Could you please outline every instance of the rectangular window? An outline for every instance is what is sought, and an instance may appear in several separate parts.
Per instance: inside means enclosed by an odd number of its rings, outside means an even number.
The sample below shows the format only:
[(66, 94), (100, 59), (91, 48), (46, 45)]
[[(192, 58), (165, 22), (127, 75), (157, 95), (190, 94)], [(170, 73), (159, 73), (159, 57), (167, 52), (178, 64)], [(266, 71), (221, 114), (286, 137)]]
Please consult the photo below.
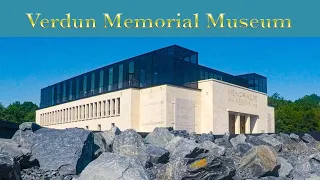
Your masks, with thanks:
[(83, 94), (85, 98), (87, 95), (87, 75), (84, 75), (83, 88)]
[(109, 117), (110, 115), (110, 100), (108, 100), (107, 103), (107, 107), (108, 109), (107, 108), (108, 114)]
[(97, 102), (95, 102), (94, 105), (94, 117), (97, 117)]
[(112, 115), (115, 115), (115, 108), (116, 110), (115, 105), (115, 99), (112, 99)]
[(146, 86), (145, 77), (145, 73), (146, 73), (144, 69), (140, 69), (140, 87), (145, 87)]
[(118, 85), (118, 89), (121, 89), (123, 86), (123, 64), (120, 64), (119, 66), (119, 70)]
[(104, 76), (104, 70), (100, 70), (100, 74), (99, 85), (99, 93), (102, 93), (103, 92), (103, 88)]
[(129, 62), (129, 73), (134, 73), (134, 61), (133, 60)]
[(86, 111), (86, 115), (88, 119), (89, 117), (89, 104), (87, 104)]
[(110, 67), (109, 70), (109, 82), (108, 91), (109, 91), (113, 90), (112, 86), (113, 84), (113, 67)]
[(69, 89), (69, 99), (70, 101), (74, 98), (72, 98), (72, 93), (73, 81), (72, 80), (68, 81), (70, 82)]
[(195, 54), (191, 56), (191, 63), (197, 64), (197, 55)]
[(76, 79), (76, 93), (75, 91), (76, 95), (76, 99), (80, 98), (79, 97), (79, 95), (80, 91), (79, 93), (80, 89), (79, 91), (80, 85), (80, 79), (78, 76)]
[(78, 120), (78, 115), (79, 111), (77, 110), (79, 110), (77, 105), (76, 107), (76, 112), (75, 119)]
[(95, 86), (95, 72), (92, 72), (91, 77), (91, 94), (89, 95), (93, 95), (94, 94)]
[(90, 115), (90, 118), (94, 117), (93, 116), (93, 105), (94, 104), (90, 103), (90, 113), (89, 111)]
[(67, 97), (66, 90), (66, 82), (64, 82), (63, 85), (63, 102), (66, 102), (67, 98), (66, 100)]
[(120, 114), (120, 98), (117, 98), (117, 114)]
[(98, 116), (101, 117), (102, 116), (101, 109), (102, 109), (101, 104), (102, 106), (101, 100), (98, 105)]
[(103, 101), (102, 109), (103, 111), (103, 116), (106, 116), (106, 101)]

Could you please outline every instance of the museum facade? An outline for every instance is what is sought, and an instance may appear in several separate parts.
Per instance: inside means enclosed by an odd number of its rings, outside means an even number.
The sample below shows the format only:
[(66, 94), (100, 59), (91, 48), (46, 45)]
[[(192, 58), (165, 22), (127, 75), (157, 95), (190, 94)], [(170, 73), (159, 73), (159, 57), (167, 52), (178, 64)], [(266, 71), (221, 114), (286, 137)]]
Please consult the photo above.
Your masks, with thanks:
[(255, 73), (234, 76), (198, 64), (198, 53), (194, 51), (175, 45), (173, 45), (112, 64), (41, 89), (41, 97), (40, 108), (36, 113), (36, 122), (42, 126), (60, 129), (76, 127), (99, 131), (110, 129), (114, 124), (121, 129), (132, 128), (140, 132), (150, 132), (156, 127), (170, 127), (187, 130), (191, 132), (221, 134), (228, 132), (237, 134), (242, 133), (271, 133), (275, 132), (274, 109), (268, 106), (267, 97), (267, 78)]

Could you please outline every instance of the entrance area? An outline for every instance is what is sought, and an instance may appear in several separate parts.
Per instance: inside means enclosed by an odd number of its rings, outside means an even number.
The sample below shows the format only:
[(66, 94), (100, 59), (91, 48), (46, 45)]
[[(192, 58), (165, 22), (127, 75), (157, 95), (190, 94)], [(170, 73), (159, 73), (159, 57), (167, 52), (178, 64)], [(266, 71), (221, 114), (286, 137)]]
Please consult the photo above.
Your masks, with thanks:
[(246, 134), (244, 133), (246, 133), (245, 130), (245, 116), (240, 116), (240, 133)]
[(252, 133), (252, 129), (251, 124), (252, 124), (251, 120), (253, 116), (251, 115), (239, 113), (233, 112), (229, 112), (229, 133), (232, 134), (242, 134), (240, 133), (246, 134), (250, 134)]
[(229, 113), (229, 133), (231, 134), (235, 134), (235, 114), (233, 114)]

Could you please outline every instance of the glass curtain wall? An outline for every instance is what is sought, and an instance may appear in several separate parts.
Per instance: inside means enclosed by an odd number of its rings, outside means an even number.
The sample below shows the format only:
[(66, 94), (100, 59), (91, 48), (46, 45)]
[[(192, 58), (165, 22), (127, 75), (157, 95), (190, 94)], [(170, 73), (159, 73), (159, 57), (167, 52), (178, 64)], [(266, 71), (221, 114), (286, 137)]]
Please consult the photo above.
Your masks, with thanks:
[(172, 46), (161, 49), (109, 65), (48, 87), (41, 90), (41, 97), (40, 108), (47, 107), (75, 100), (130, 87), (138, 88), (142, 88), (165, 84), (170, 84), (180, 86), (184, 86), (192, 88), (198, 88), (197, 80), (211, 79), (211, 78), (254, 89), (262, 92), (266, 92), (266, 78), (258, 75), (247, 75), (235, 76), (202, 66), (198, 64), (198, 53), (178, 46)]

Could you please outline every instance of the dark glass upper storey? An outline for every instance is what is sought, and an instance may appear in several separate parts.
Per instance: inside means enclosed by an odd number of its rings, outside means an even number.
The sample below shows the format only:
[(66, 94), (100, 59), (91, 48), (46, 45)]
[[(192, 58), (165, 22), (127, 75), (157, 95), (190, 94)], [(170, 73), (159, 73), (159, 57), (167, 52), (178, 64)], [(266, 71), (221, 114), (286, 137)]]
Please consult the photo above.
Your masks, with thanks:
[(41, 89), (41, 97), (40, 108), (43, 108), (67, 102), (92, 96), (104, 93), (132, 87), (138, 88), (142, 88), (165, 84), (169, 84), (194, 88), (198, 88), (197, 81), (212, 78), (252, 89), (266, 93), (267, 91), (266, 78), (257, 74), (250, 74), (235, 76), (202, 66), (198, 64), (198, 53), (176, 45), (167, 47), (118, 62), (86, 73), (50, 86), (45, 88)]

